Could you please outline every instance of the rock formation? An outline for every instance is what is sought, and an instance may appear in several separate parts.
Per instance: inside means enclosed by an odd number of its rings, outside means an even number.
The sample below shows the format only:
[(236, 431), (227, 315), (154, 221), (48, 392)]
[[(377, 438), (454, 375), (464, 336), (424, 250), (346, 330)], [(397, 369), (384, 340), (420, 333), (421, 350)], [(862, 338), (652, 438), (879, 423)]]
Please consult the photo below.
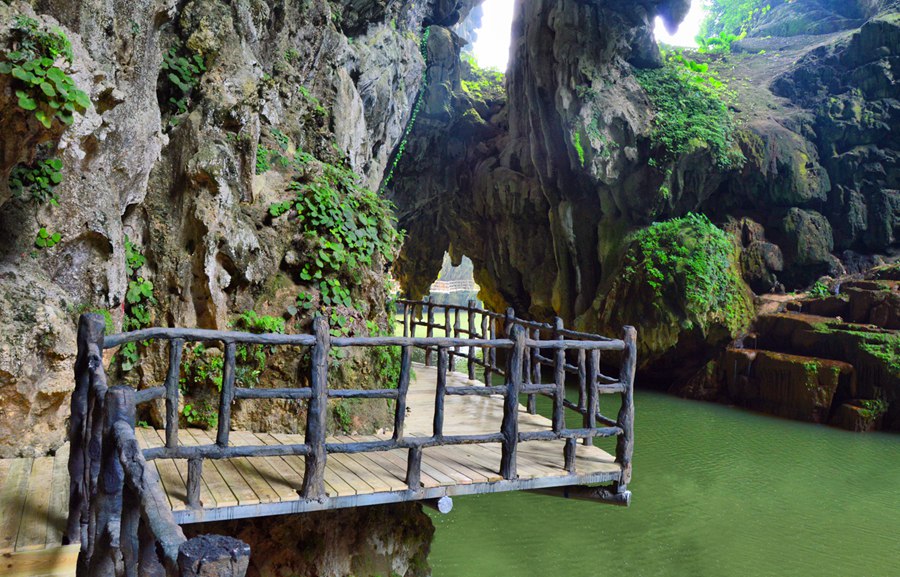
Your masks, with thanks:
[[(690, 63), (675, 52), (662, 57), (650, 31), (654, 15), (676, 25), (688, 7), (684, 2), (563, 2), (521, 2), (517, 7), (510, 64), (501, 91), (474, 92), (471, 67), (451, 53), (460, 42), (450, 34), (428, 50), (428, 70), (441, 84), (428, 90), (424, 108), (389, 191), (399, 208), (401, 226), (410, 232), (397, 265), (398, 275), (412, 294), (420, 294), (438, 271), (442, 252), (471, 257), (483, 298), (493, 307), (511, 306), (541, 320), (557, 315), (580, 328), (616, 332), (624, 322), (638, 324), (644, 382), (657, 377), (672, 381), (673, 358), (681, 381), (728, 343), (747, 330), (754, 315), (744, 294), (803, 289), (821, 276), (858, 273), (895, 254), (898, 219), (897, 122), (897, 5), (889, 2), (775, 1), (754, 20), (745, 38), (734, 40), (729, 53), (696, 54)], [(681, 304), (698, 296), (674, 274), (657, 279), (625, 261), (652, 222), (668, 222), (690, 213), (701, 213), (732, 236), (736, 247), (725, 270), (737, 266), (741, 277), (728, 285), (737, 305), (731, 313), (699, 324)], [(651, 281), (629, 286), (623, 280), (642, 276)], [(677, 95), (690, 96), (687, 102), (671, 102)], [(651, 297), (669, 291), (670, 301)], [(717, 302), (704, 293), (709, 310)]]

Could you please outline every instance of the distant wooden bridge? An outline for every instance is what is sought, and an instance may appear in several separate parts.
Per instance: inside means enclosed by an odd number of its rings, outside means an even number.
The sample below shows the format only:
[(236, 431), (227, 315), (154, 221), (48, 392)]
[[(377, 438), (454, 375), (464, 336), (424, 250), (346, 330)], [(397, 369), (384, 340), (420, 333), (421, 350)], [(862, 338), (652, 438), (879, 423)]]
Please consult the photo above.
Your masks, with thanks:
[[(0, 460), (0, 575), (70, 574), (77, 556), (77, 575), (198, 575), (244, 576), (250, 552), (246, 544), (226, 536), (201, 536), (187, 541), (179, 524), (421, 500), (445, 512), (452, 506), (451, 496), (514, 490), (533, 490), (624, 505), (629, 504), (634, 411), (632, 397), (636, 350), (634, 329), (626, 326), (623, 340), (567, 330), (559, 319), (552, 325), (483, 310), (474, 306), (437, 305), (404, 300), (403, 337), (332, 337), (325, 319), (316, 318), (312, 335), (259, 334), (191, 329), (158, 328), (105, 336), (103, 317), (85, 314), (80, 320), (69, 441), (54, 457)], [(186, 342), (220, 342), (224, 349), (224, 370), (217, 431), (179, 428), (179, 371)], [(246, 388), (236, 386), (237, 344), (309, 347), (312, 359), (310, 387)], [(328, 388), (329, 351), (348, 347), (401, 347), (401, 371), (396, 388), (348, 390)], [(170, 341), (170, 365), (164, 385), (136, 391), (126, 385), (108, 387), (101, 352), (127, 343), (154, 339)], [(308, 402), (305, 436), (232, 431), (231, 408), (237, 399), (294, 399)], [(379, 436), (326, 436), (327, 400), (339, 398), (394, 400), (394, 432)], [(135, 406), (160, 400), (166, 403), (166, 429), (135, 428)], [(603, 393), (619, 395), (619, 411), (614, 419), (600, 413), (599, 398)], [(600, 355), (614, 351), (620, 374), (612, 378), (601, 373)], [(534, 398), (539, 394), (552, 399), (551, 419), (536, 415)], [(593, 445), (593, 438), (617, 436), (615, 457)], [(578, 387), (578, 402), (566, 399), (566, 375), (572, 375)], [(414, 348), (425, 349), (425, 364), (411, 362)], [(567, 409), (577, 417), (578, 427), (567, 426)], [(435, 323), (435, 311), (445, 311), (444, 323)], [(417, 327), (425, 328), (426, 337), (415, 337)], [(453, 370), (462, 363), (466, 373)]]

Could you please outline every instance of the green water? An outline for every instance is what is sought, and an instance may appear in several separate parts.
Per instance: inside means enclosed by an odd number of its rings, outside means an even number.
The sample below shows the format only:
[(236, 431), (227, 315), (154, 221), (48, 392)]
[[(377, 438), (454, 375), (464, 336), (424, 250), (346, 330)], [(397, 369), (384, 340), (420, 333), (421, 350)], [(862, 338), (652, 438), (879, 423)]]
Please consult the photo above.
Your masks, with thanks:
[(626, 508), (520, 493), (457, 497), (451, 514), (433, 516), (436, 532), (430, 557), (434, 577), (598, 577), (603, 575), (636, 576), (829, 576), (900, 577), (900, 435), (859, 434), (768, 417), (723, 406), (639, 391), (636, 402), (636, 441), (632, 507)]

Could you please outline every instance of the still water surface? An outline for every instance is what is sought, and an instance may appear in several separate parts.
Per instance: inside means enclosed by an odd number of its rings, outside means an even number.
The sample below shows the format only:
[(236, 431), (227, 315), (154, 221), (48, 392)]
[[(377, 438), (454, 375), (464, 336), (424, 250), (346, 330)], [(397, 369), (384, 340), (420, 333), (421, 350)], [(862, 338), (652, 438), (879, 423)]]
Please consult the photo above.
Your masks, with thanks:
[[(632, 507), (624, 508), (522, 493), (457, 497), (451, 514), (433, 516), (436, 532), (430, 557), (434, 577), (598, 577), (603, 575), (642, 576), (826, 577), (831, 576), (900, 577), (900, 435), (860, 434), (774, 418), (719, 405), (689, 401), (638, 390)], [(548, 415), (547, 403), (539, 409)]]

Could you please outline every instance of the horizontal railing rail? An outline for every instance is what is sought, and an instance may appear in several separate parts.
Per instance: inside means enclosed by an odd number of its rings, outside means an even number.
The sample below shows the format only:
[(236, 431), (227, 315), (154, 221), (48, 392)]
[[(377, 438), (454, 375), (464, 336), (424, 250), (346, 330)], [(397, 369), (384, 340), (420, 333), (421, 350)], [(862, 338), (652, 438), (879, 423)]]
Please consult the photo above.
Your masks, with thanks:
[[(616, 459), (622, 472), (613, 489), (624, 496), (630, 476), (633, 447), (633, 382), (636, 350), (634, 329), (627, 326), (622, 340), (566, 330), (558, 318), (553, 325), (517, 318), (512, 308), (502, 315), (476, 307), (473, 300), (466, 306), (433, 304), (427, 301), (403, 301), (403, 336), (333, 337), (325, 317), (314, 318), (312, 335), (286, 335), (157, 327), (104, 337), (102, 316), (82, 315), (81, 325), (90, 327), (91, 339), (79, 340), (79, 354), (92, 355), (95, 378), (104, 380), (101, 352), (130, 342), (169, 341), (169, 366), (164, 383), (137, 391), (118, 386), (117, 418), (101, 417), (94, 405), (73, 403), (73, 443), (71, 466), (94, 451), (90, 443), (98, 443), (113, 452), (108, 463), (90, 462), (90, 472), (115, 466), (115, 459), (126, 466), (126, 474), (118, 476), (122, 494), (134, 493), (127, 501), (150, 528), (151, 541), (164, 553), (163, 565), (175, 576), (175, 552), (185, 542), (171, 537), (171, 512), (150, 523), (145, 508), (154, 502), (153, 490), (161, 491), (154, 469), (144, 465), (154, 459), (187, 459), (187, 506), (199, 509), (203, 460), (294, 455), (305, 459), (300, 499), (326, 500), (325, 467), (329, 454), (376, 452), (400, 449), (408, 451), (405, 482), (411, 498), (422, 491), (421, 474), (423, 450), (430, 447), (486, 443), (501, 443), (499, 474), (506, 480), (517, 479), (516, 451), (521, 442), (563, 440), (562, 468), (574, 475), (577, 440), (590, 445), (596, 437), (617, 437)], [(220, 343), (224, 353), (215, 442), (204, 445), (179, 443), (180, 366), (186, 342)], [(276, 445), (235, 446), (230, 441), (233, 403), (251, 399), (293, 399), (308, 404), (304, 443)], [(238, 344), (305, 347), (311, 356), (308, 386), (269, 388), (241, 387), (236, 381)], [(334, 348), (400, 347), (400, 370), (396, 387), (376, 389), (340, 389), (328, 387), (329, 357)], [(392, 437), (376, 441), (335, 442), (326, 438), (328, 399), (389, 399), (395, 401)], [(503, 398), (503, 417), (498, 431), (475, 434), (445, 434), (444, 409), (446, 396), (480, 396), (495, 395)], [(425, 364), (437, 368), (432, 429), (429, 435), (404, 431), (413, 349), (425, 350)], [(133, 438), (135, 405), (165, 399), (165, 444), (135, 452)], [(548, 431), (518, 431), (519, 395), (526, 395), (529, 412), (535, 413), (535, 397), (540, 394), (553, 400), (552, 426)], [(97, 481), (82, 474), (83, 484), (73, 485), (73, 508), (70, 513), (70, 525), (95, 513), (92, 491)], [(448, 384), (448, 374), (456, 370), (456, 360), (464, 360), (470, 381), (474, 381), (480, 366), (482, 383), (462, 386)], [(621, 395), (621, 407), (615, 420), (600, 413), (599, 395), (612, 393)], [(619, 355), (620, 373), (617, 379), (600, 373), (600, 354), (608, 352)], [(577, 375), (578, 403), (566, 399), (566, 375)], [(88, 559), (101, 535), (90, 533), (80, 537)], [(92, 431), (90, 435), (82, 422), (110, 421), (108, 430)], [(579, 427), (567, 427), (565, 415), (567, 408), (581, 415)], [(445, 310), (444, 323), (435, 323), (435, 312)], [(543, 382), (544, 368), (552, 369), (552, 380)], [(425, 328), (426, 336), (415, 336), (419, 325)], [(129, 539), (133, 538), (133, 520), (129, 520)]]

